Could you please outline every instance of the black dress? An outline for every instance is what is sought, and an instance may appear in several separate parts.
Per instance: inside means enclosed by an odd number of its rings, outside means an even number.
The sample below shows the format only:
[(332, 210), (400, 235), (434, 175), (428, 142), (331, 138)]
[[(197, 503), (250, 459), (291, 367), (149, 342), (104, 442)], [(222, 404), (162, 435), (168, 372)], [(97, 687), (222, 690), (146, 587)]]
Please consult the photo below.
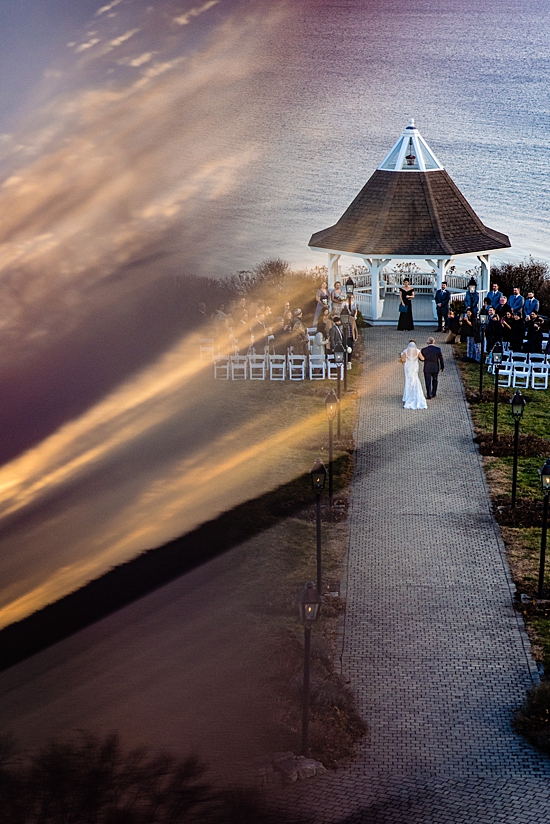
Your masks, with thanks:
[(401, 300), (407, 308), (407, 312), (400, 311), (399, 316), (397, 329), (409, 331), (414, 330), (414, 326), (412, 312), (411, 295), (414, 291), (413, 289), (405, 290), (404, 288), (400, 288)]

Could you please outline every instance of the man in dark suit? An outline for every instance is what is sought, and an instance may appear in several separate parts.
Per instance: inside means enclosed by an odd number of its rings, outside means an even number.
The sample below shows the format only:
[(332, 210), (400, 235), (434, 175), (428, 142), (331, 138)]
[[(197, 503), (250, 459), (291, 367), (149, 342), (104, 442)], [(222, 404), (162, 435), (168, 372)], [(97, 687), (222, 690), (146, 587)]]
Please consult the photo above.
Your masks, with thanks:
[(446, 331), (450, 301), (450, 294), (447, 290), (447, 286), (446, 282), (442, 282), (441, 288), (436, 291), (435, 295), (435, 299), (438, 322), (438, 327), (437, 331)]
[(427, 398), (430, 399), (436, 397), (438, 384), (438, 377), (439, 371), (444, 372), (444, 361), (441, 349), (435, 345), (435, 339), (431, 336), (427, 342), (429, 344), (420, 351), (424, 359), (424, 376), (426, 387)]

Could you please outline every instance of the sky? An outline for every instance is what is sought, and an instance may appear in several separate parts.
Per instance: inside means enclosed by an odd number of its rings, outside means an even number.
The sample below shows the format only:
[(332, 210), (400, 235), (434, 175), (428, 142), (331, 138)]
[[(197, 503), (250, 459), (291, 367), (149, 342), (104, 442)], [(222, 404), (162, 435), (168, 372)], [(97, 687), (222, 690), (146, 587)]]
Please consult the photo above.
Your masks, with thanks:
[[(492, 111), (489, 102), (507, 91), (491, 67), (479, 106), (466, 86), (450, 103), (444, 124), (437, 118), (447, 94), (438, 75), (456, 81), (466, 46), (490, 68), (495, 60), (480, 31), (473, 40), (465, 15), (462, 51), (444, 45), (445, 8), (459, 13), (466, 0), (442, 7), (434, 18), (432, 4), (416, 0), (415, 13), (394, 29), (399, 3), (273, 0), (110, 0), (24, 0), (0, 5), (0, 427), (0, 626), (17, 619), (146, 548), (158, 545), (258, 492), (266, 460), (265, 421), (243, 420), (241, 432), (226, 432), (197, 399), (197, 387), (205, 387), (205, 366), (193, 358), (198, 343), (184, 331), (183, 310), (200, 299), (200, 279), (191, 294), (181, 293), (181, 274), (222, 276), (278, 255), (290, 236), (301, 238), (294, 263), (323, 263), (306, 250), (309, 236), (339, 215), (397, 139), (412, 113), (438, 157), (459, 175), (473, 147), (489, 159), (489, 169), (472, 164), (468, 195), (478, 197), (485, 222), (504, 232), (501, 212), (512, 213), (519, 196), (493, 142), (506, 129), (506, 105)], [(520, 140), (539, 156), (540, 140), (522, 116)], [(525, 19), (539, 60), (546, 60), (532, 14)], [(535, 79), (522, 106), (544, 105)], [(422, 60), (409, 72), (409, 50), (419, 41)], [(496, 198), (489, 174), (501, 175), (502, 197)], [(499, 43), (516, 55), (510, 15), (510, 33)], [(542, 203), (543, 183), (524, 194)], [(549, 222), (541, 207), (539, 239)], [(203, 468), (213, 461), (217, 465), (206, 481)], [(241, 451), (234, 445), (245, 436), (250, 449)], [(395, 38), (395, 54), (386, 52), (389, 37)], [(326, 76), (316, 71), (324, 55)], [(485, 0), (479, 10), (497, 13)], [(361, 55), (360, 73), (349, 78)]]

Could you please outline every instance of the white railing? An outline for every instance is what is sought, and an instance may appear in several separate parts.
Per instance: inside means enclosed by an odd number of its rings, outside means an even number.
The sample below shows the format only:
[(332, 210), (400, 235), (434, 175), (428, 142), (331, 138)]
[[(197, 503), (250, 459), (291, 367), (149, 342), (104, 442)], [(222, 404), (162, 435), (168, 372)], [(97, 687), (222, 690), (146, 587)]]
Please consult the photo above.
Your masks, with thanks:
[[(354, 300), (359, 310), (362, 314), (364, 318), (372, 319), (372, 296), (370, 292), (366, 292), (356, 288), (354, 292)], [(383, 299), (380, 303), (380, 314), (382, 313), (383, 307)]]

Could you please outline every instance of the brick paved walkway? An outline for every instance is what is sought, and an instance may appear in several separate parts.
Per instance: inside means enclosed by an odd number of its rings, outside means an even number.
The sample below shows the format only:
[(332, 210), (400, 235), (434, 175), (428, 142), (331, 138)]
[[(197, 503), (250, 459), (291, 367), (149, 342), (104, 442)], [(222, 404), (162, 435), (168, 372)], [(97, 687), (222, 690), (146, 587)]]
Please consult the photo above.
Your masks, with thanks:
[[(407, 343), (410, 334), (376, 327), (366, 331), (366, 359), (357, 436), (357, 462), (350, 513), (351, 532), (346, 586), (347, 608), (341, 646), (342, 673), (349, 679), (369, 728), (358, 764), (285, 790), (285, 803), (313, 814), (316, 822), (436, 824), (550, 821), (550, 762), (514, 733), (509, 718), (538, 678), (523, 625), (512, 605), (513, 590), (498, 529), (491, 516), (483, 472), (451, 347), (441, 344), (449, 366), (441, 378), (439, 396), (428, 403), (428, 410), (403, 410), (401, 400), (404, 373), (396, 355)], [(428, 330), (416, 330), (418, 345), (424, 345)]]

